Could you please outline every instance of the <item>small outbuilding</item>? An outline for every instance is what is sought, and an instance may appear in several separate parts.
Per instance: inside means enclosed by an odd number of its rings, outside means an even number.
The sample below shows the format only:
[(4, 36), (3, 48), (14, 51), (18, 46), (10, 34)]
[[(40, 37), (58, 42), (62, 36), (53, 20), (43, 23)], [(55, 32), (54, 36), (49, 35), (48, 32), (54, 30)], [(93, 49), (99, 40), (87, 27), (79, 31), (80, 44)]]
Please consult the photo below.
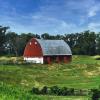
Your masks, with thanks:
[(68, 44), (63, 40), (48, 40), (38, 39), (32, 38), (27, 44), (24, 51), (24, 55), (22, 56), (24, 56), (24, 60), (27, 62), (36, 63), (41, 63), (41, 64), (45, 63), (49, 63), (49, 64), (53, 62), (61, 63), (62, 62), (67, 63), (71, 61), (72, 59), (72, 55), (71, 50)]

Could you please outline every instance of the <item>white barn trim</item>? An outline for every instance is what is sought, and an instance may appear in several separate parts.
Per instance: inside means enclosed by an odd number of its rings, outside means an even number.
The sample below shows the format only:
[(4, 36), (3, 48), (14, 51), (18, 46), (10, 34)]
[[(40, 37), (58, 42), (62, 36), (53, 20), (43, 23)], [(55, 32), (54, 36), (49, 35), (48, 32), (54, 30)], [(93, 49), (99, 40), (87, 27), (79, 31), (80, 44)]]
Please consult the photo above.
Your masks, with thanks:
[(24, 57), (24, 59), (26, 62), (33, 63), (38, 63), (43, 64), (43, 57), (32, 57), (34, 58), (30, 57)]

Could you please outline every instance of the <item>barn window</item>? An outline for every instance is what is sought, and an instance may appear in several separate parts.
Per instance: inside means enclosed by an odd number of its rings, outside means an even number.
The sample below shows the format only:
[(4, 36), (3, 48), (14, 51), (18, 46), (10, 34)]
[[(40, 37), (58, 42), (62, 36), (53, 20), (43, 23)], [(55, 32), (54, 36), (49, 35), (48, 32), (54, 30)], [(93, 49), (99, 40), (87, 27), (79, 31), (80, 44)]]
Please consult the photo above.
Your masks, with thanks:
[(37, 43), (38, 42), (35, 42), (35, 46)]
[(30, 41), (30, 46), (32, 44)]

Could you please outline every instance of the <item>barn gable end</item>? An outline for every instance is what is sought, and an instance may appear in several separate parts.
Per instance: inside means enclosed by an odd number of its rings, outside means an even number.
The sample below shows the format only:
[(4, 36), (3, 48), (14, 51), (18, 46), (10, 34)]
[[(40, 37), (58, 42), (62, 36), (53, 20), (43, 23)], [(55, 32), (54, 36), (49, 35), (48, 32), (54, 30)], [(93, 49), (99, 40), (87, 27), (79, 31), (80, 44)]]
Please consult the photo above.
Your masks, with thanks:
[(24, 56), (24, 60), (31, 63), (39, 63), (43, 64), (43, 56), (42, 49), (40, 45), (36, 39), (32, 38), (27, 44), (24, 51), (24, 55), (22, 56)]

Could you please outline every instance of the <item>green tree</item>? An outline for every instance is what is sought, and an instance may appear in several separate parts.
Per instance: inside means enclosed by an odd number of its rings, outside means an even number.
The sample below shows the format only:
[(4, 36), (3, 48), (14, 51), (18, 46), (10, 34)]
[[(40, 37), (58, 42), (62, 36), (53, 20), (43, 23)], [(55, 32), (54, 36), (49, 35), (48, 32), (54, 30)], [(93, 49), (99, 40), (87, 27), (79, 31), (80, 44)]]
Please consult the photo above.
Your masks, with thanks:
[(47, 33), (45, 33), (41, 35), (41, 38), (44, 39), (50, 39), (50, 35)]
[[(18, 46), (20, 45), (20, 41), (18, 36), (19, 35), (14, 32), (8, 32), (6, 35), (6, 47), (9, 48), (11, 54), (12, 53), (14, 53), (17, 57), (18, 55)], [(13, 51), (14, 51), (15, 52), (13, 52)]]
[(9, 27), (6, 27), (0, 26), (0, 53), (1, 55), (4, 51), (4, 47), (5, 39), (5, 34), (8, 28), (9, 30)]
[(99, 54), (100, 56), (100, 33), (97, 34), (96, 43), (96, 50), (97, 54)]

